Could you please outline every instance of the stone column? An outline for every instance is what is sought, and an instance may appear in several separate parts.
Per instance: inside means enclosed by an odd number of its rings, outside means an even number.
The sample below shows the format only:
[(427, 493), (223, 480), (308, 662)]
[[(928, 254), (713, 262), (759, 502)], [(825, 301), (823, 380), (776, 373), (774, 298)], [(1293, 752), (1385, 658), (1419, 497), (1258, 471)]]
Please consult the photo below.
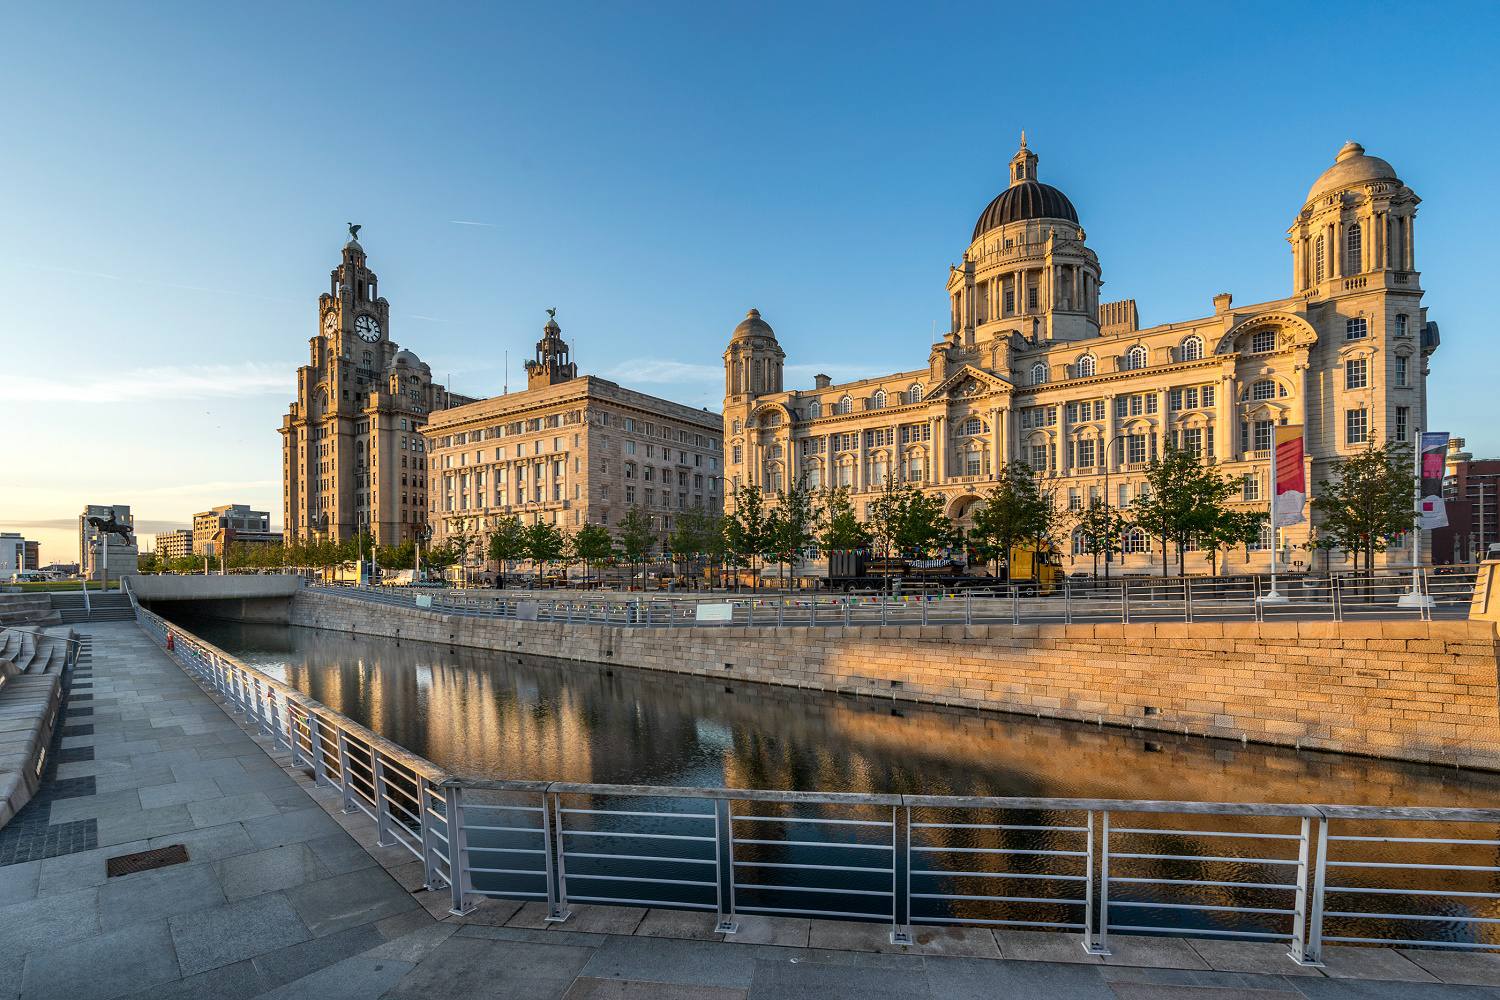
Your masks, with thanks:
[(1067, 475), (1072, 473), (1072, 464), (1069, 453), (1069, 443), (1071, 439), (1067, 402), (1058, 402), (1058, 451), (1056, 459), (1059, 474)]
[(1237, 441), (1234, 417), (1236, 410), (1236, 395), (1237, 387), (1233, 368), (1230, 367), (1222, 373), (1215, 414), (1216, 422), (1216, 450), (1220, 461), (1234, 460), (1237, 456)]
[(1003, 412), (1000, 408), (995, 407), (990, 410), (990, 451), (991, 455), (990, 474), (992, 478), (997, 477), (1003, 465), (1002, 441), (1003, 437), (1003, 426), (1002, 422)]
[[(1116, 407), (1117, 395), (1111, 394), (1105, 397), (1106, 407), (1106, 416), (1103, 446), (1105, 450), (1104, 455), (1100, 456), (1102, 463), (1110, 473), (1118, 472), (1120, 463), (1115, 449), (1120, 445), (1115, 440), (1118, 430), (1118, 422)], [(1114, 499), (1106, 497), (1106, 501), (1112, 504)]]

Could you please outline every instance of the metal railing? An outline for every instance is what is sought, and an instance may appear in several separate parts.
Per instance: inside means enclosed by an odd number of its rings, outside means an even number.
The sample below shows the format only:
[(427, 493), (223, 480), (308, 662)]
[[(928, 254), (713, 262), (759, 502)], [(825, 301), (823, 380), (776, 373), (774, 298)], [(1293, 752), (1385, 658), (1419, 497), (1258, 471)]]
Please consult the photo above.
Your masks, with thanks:
[(661, 907), (714, 913), (720, 933), (734, 934), (742, 914), (825, 917), (885, 923), (893, 942), (910, 943), (916, 924), (1021, 927), (1072, 933), (1090, 953), (1109, 954), (1111, 933), (1222, 937), (1283, 943), (1297, 963), (1319, 965), (1324, 942), (1500, 950), (1500, 810), (802, 792), (470, 779), (449, 774), (138, 606), (138, 623), (182, 667), (322, 783), (339, 790), (346, 810), (373, 818), (379, 843), (400, 845), (423, 862), (428, 888), (449, 888), (453, 913), (465, 913), (484, 897), (545, 902), (548, 922), (567, 921), (573, 903)]
[(1434, 620), (1467, 618), (1477, 571), (1467, 567), (1455, 572), (1418, 571), (1416, 578), (1422, 602), (1409, 602), (1414, 577), (1410, 571), (1355, 575), (1281, 577), (1277, 587), (1280, 602), (1270, 601), (1268, 577), (1207, 577), (1131, 578), (1115, 581), (1065, 581), (1051, 590), (1030, 583), (902, 595), (811, 595), (677, 597), (490, 594), (374, 587), (311, 585), (310, 590), (341, 594), (388, 605), (414, 607), (467, 616), (619, 627), (755, 626), (832, 627), (883, 625), (1073, 624), (1220, 621), (1278, 621)]

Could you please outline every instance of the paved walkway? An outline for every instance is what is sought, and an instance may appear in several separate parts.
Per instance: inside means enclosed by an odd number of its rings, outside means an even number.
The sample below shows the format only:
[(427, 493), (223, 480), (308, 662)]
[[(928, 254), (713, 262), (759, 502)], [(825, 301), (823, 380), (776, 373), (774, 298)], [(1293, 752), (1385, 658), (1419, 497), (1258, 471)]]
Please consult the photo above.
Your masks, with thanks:
[[(1105, 1000), (1500, 999), (1500, 956), (1429, 951), (1330, 948), (1325, 971), (1296, 967), (1278, 945), (1113, 937), (1116, 953), (1106, 961), (1085, 955), (1073, 936), (986, 930), (921, 931), (916, 948), (893, 948), (875, 925), (747, 917), (732, 943), (720, 940), (705, 914), (583, 906), (566, 925), (544, 925), (538, 905), (489, 901), (461, 920), (447, 916), (448, 893), (422, 891), (420, 865), (399, 848), (378, 848), (368, 819), (340, 814), (333, 790), (313, 788), (282, 754), (270, 755), (135, 627), (94, 624), (94, 670), (80, 672), (56, 778), (76, 794), (41, 799), (46, 824), (92, 829), (97, 847), (0, 866), (0, 1000), (13, 997), (119, 998), (433, 998), (450, 996), (725, 1000), (785, 998), (999, 998)], [(109, 879), (105, 859), (173, 844), (186, 846), (187, 863)]]

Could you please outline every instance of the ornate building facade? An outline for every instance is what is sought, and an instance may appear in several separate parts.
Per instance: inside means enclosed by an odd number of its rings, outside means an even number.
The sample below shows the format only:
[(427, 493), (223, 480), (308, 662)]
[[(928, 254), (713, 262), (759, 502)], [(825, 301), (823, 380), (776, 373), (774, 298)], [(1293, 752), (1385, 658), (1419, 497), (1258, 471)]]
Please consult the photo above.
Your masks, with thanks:
[[(1125, 513), (1146, 487), (1143, 471), (1170, 445), (1192, 452), (1241, 484), (1236, 503), (1265, 510), (1270, 490), (1269, 459), (1276, 424), (1304, 425), (1308, 484), (1330, 477), (1337, 460), (1391, 439), (1406, 440), (1425, 425), (1427, 360), (1438, 344), (1437, 326), (1426, 321), (1413, 226), (1419, 199), (1389, 164), (1350, 141), (1314, 183), (1286, 233), (1291, 249), (1291, 293), (1275, 301), (1236, 306), (1228, 293), (1214, 295), (1212, 315), (1140, 329), (1134, 300), (1100, 302), (1102, 269), (1071, 202), (1061, 191), (1038, 180), (1037, 159), (1023, 139), (1010, 165), (1009, 185), (982, 211), (960, 263), (947, 276), (952, 326), (921, 368), (838, 385), (819, 375), (810, 389), (783, 388), (784, 353), (773, 330), (754, 309), (735, 329), (725, 354), (726, 503), (732, 507), (735, 489), (752, 483), (774, 492), (797, 480), (813, 488), (847, 486), (860, 510), (892, 479), (942, 494), (950, 517), (963, 526), (1005, 462), (1023, 460), (1074, 510), (1105, 497)], [(1144, 533), (1133, 529), (1125, 538), (1124, 569), (1146, 571), (1160, 563)], [(1285, 565), (1307, 564), (1307, 523), (1280, 532), (1280, 557)], [(1272, 545), (1269, 528), (1246, 566), (1232, 556), (1236, 568), (1265, 570)], [(1076, 531), (1066, 548), (1079, 565), (1091, 563)], [(1190, 572), (1208, 564), (1189, 555)]]
[(629, 389), (599, 377), (579, 374), (555, 317), (549, 317), (533, 359), (526, 363), (529, 388), (436, 412), (422, 430), (431, 470), (428, 503), (435, 544), (444, 544), (460, 534), (485, 539), (501, 516), (518, 515), (525, 523), (548, 522), (573, 531), (586, 523), (615, 527), (628, 509), (639, 507), (650, 517), (653, 530), (666, 537), (680, 512), (695, 509), (717, 515), (721, 510), (721, 415)]
[(297, 397), (282, 420), (284, 533), (287, 541), (341, 540), (367, 532), (381, 545), (394, 545), (419, 536), (426, 525), (427, 463), (421, 431), (434, 412), (472, 400), (452, 395), (433, 380), (429, 366), (391, 340), (389, 302), (378, 294), (378, 281), (352, 228), (339, 265), (332, 270), (329, 290), (318, 298), (316, 335), (310, 339), (310, 363), (297, 369)]

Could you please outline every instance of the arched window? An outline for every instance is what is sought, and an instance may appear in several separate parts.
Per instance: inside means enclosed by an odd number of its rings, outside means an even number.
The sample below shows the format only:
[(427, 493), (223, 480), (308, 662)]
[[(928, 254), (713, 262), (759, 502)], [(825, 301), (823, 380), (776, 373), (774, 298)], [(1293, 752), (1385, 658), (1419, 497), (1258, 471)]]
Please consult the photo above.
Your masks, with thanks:
[(1145, 347), (1141, 345), (1134, 345), (1124, 355), (1124, 370), (1136, 370), (1145, 368), (1147, 363), (1147, 352)]
[(809, 407), (809, 417), (812, 419), (816, 419), (822, 416), (822, 411), (821, 402), (817, 400), (813, 400)]
[(1085, 354), (1078, 359), (1075, 366), (1075, 377), (1093, 377), (1096, 373), (1096, 358), (1091, 354)]
[(924, 390), (922, 384), (914, 384), (908, 389), (907, 396), (907, 403), (917, 403), (922, 401)]
[(1198, 336), (1189, 336), (1182, 341), (1179, 351), (1179, 361), (1192, 361), (1201, 360), (1203, 356), (1203, 341)]
[(1137, 526), (1131, 526), (1124, 534), (1122, 550), (1127, 553), (1138, 553), (1147, 551), (1148, 538), (1144, 530)]
[(1035, 385), (1045, 384), (1047, 380), (1047, 367), (1044, 363), (1038, 362), (1031, 367), (1030, 372), (1030, 384)]
[(959, 435), (976, 435), (982, 433), (984, 428), (980, 418), (971, 416), (963, 421), (960, 425), (959, 430)]
[(782, 418), (780, 412), (774, 411), (769, 411), (760, 415), (759, 419), (761, 426), (768, 427), (774, 427), (779, 426), (782, 422)]
[(846, 395), (835, 405), (835, 414), (847, 414), (852, 412), (852, 398)]
[(1315, 270), (1315, 281), (1321, 281), (1325, 278), (1326, 271), (1325, 242), (1323, 235), (1321, 235), (1316, 238), (1314, 246)]
[(1350, 223), (1346, 231), (1345, 274), (1357, 274), (1363, 272), (1362, 253), (1362, 235), (1359, 223)]
[(743, 429), (743, 425), (741, 420), (735, 419), (732, 425), (732, 431), (735, 435), (741, 433)]
[(1251, 401), (1262, 401), (1276, 398), (1276, 383), (1269, 379), (1263, 379), (1254, 383), (1251, 388)]
[(870, 409), (883, 409), (886, 404), (886, 395), (883, 389), (878, 389), (870, 396)]

